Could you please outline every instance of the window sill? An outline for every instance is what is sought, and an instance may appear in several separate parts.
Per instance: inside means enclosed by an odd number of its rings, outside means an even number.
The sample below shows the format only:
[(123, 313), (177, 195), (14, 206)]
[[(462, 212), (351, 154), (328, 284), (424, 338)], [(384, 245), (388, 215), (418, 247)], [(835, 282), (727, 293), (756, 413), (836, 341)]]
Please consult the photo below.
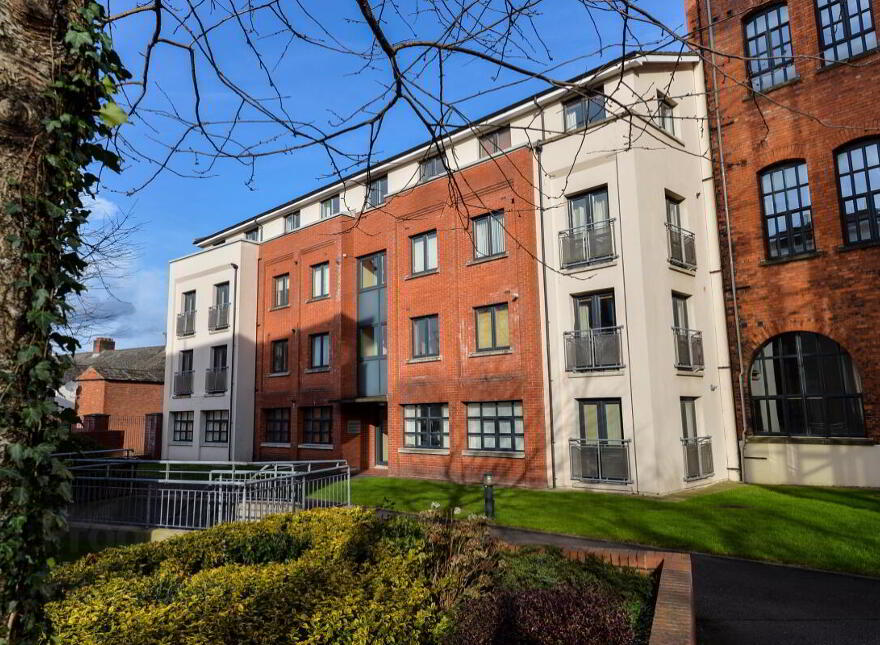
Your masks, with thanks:
[(333, 444), (325, 444), (303, 443), (296, 446), (300, 449), (319, 450), (333, 450), (334, 446)]
[(873, 439), (865, 437), (842, 437), (800, 436), (792, 436), (784, 435), (780, 436), (766, 435), (749, 435), (746, 440), (747, 443), (801, 444), (838, 445), (875, 445), (876, 443)]
[(469, 358), (475, 358), (489, 356), (496, 356), (501, 355), (512, 354), (513, 352), (512, 348), (503, 348), (505, 349), (489, 350), (477, 351), (473, 352), (468, 355)]
[(261, 447), (272, 448), (290, 448), (292, 443), (282, 443), (268, 442), (264, 442), (260, 444)]
[(415, 364), (433, 362), (437, 362), (442, 360), (442, 356), (438, 355), (437, 356), (433, 356), (419, 357), (413, 358), (406, 361), (407, 364)]
[(403, 454), (417, 454), (430, 455), (447, 456), (451, 453), (448, 448), (426, 448), (406, 447), (398, 448), (398, 453)]
[(695, 276), (697, 271), (697, 267), (689, 267), (680, 265), (675, 263), (671, 261), (668, 261), (668, 265), (669, 269), (685, 275), (691, 276)]
[(188, 399), (192, 398), (192, 394), (173, 394), (171, 399)]
[(325, 295), (308, 298), (305, 302), (307, 304), (316, 302), (326, 300), (330, 298), (330, 297), (329, 293)]
[(581, 272), (611, 267), (616, 265), (618, 256), (614, 254), (614, 256), (607, 258), (590, 262), (585, 262), (567, 266), (560, 269), (564, 275), (568, 275)]
[(751, 101), (755, 98), (764, 96), (776, 90), (798, 84), (802, 80), (801, 76), (797, 75), (792, 78), (773, 86), (756, 91), (752, 89), (747, 90), (746, 96), (742, 100), (745, 102)]
[(226, 447), (228, 446), (228, 442), (208, 442), (206, 441), (202, 443), (202, 447)]
[(491, 153), (486, 153), (481, 145), (480, 148), (479, 161), (489, 160), (493, 158), (502, 157), (506, 156), (508, 152), (509, 152), (515, 148), (515, 146), (510, 146), (501, 150)]
[(315, 367), (304, 369), (304, 373), (308, 374), (319, 373), (330, 372), (330, 366), (326, 366), (324, 367)]
[(465, 266), (471, 266), (502, 259), (509, 257), (508, 252), (502, 253), (482, 258), (477, 258), (470, 260), (466, 262)]
[(880, 246), (880, 240), (871, 240), (863, 242), (846, 244), (838, 246), (836, 250), (839, 252), (848, 252), (877, 247)]
[(467, 457), (484, 457), (497, 458), (520, 459), (525, 459), (525, 453), (521, 451), (486, 450), (463, 450), (460, 455)]
[(266, 376), (268, 378), (276, 378), (288, 376), (290, 375), (290, 371), (288, 370), (289, 371), (268, 373)]
[(270, 312), (289, 308), (291, 304), (287, 303), (289, 304), (273, 306), (269, 308)]
[(209, 334), (217, 334), (221, 333), (226, 332), (231, 328), (227, 325), (227, 326), (208, 330)]
[(816, 69), (817, 73), (821, 73), (842, 67), (848, 67), (850, 63), (872, 55), (877, 53), (878, 49), (875, 45), (875, 47), (843, 60), (836, 61), (821, 65)]
[(684, 368), (680, 367), (676, 367), (676, 373), (678, 376), (693, 377), (703, 377), (705, 368), (693, 369)]
[(188, 442), (170, 442), (168, 445), (171, 447), (190, 447), (194, 446), (192, 441)]
[(404, 281), (406, 281), (432, 275), (435, 275), (439, 273), (439, 269), (432, 269), (434, 270), (425, 271), (418, 273), (408, 275), (403, 278)]
[(225, 391), (221, 392), (206, 392), (204, 396), (210, 398), (224, 397), (228, 393)]
[(776, 258), (765, 258), (759, 262), (759, 266), (770, 266), (811, 259), (823, 256), (826, 252), (819, 250)]

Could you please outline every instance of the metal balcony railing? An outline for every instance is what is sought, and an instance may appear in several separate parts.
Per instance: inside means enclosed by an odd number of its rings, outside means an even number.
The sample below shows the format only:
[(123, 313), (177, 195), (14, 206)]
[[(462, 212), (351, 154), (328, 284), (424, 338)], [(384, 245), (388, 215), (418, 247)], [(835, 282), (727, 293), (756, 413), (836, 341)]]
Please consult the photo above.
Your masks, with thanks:
[(173, 391), (174, 395), (191, 395), (193, 392), (193, 370), (187, 371), (179, 371), (174, 374)]
[(185, 311), (178, 314), (177, 319), (177, 337), (192, 335), (195, 333), (195, 310), (190, 311)]
[(228, 328), (229, 324), (229, 313), (230, 307), (229, 303), (221, 303), (209, 308), (208, 319), (208, 325), (209, 331), (215, 331)]
[(224, 393), (227, 389), (227, 367), (210, 368), (206, 370), (205, 381), (205, 392), (214, 394), (219, 393)]
[(630, 440), (592, 439), (570, 439), (571, 479), (586, 482), (625, 484), (631, 483), (629, 461), (629, 452)]
[(699, 371), (704, 369), (704, 359), (702, 337), (701, 331), (689, 329), (673, 327), (674, 342), (675, 350), (675, 365), (677, 369), (692, 371)]
[(582, 331), (570, 331), (564, 332), (564, 344), (566, 364), (566, 371), (588, 371), (614, 369), (623, 367), (621, 333), (622, 327), (608, 327)]
[(614, 219), (590, 223), (581, 227), (561, 231), (559, 235), (561, 268), (567, 268), (583, 264), (597, 263), (615, 258), (615, 245), (613, 229)]
[(713, 454), (712, 450), (711, 437), (705, 435), (704, 437), (684, 438), (682, 439), (686, 480), (695, 480), (705, 478), (714, 474)]
[(687, 230), (674, 225), (666, 222), (667, 234), (668, 259), (670, 263), (686, 269), (692, 270), (696, 269), (697, 265), (694, 234)]

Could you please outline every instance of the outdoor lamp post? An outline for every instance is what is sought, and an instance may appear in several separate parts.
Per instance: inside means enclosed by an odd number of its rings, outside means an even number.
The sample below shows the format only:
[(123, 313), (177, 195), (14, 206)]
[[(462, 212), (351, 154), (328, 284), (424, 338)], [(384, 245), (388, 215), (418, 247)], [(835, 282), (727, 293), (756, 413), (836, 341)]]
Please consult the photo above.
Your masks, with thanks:
[(483, 477), (484, 495), (484, 512), (487, 518), (494, 519), (495, 515), (494, 494), (494, 482), (492, 473), (484, 473)]

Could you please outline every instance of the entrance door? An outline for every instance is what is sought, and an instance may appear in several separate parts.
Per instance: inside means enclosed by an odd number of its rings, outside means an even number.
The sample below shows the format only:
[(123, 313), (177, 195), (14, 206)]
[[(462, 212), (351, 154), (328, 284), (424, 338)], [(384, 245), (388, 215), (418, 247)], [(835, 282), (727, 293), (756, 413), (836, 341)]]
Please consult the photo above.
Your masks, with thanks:
[(375, 461), (376, 465), (387, 466), (388, 462), (388, 437), (386, 427), (384, 423), (376, 426), (375, 445)]
[(387, 297), (385, 251), (358, 259), (358, 310), (357, 314), (358, 336), (358, 395), (363, 396), (375, 396), (387, 394)]

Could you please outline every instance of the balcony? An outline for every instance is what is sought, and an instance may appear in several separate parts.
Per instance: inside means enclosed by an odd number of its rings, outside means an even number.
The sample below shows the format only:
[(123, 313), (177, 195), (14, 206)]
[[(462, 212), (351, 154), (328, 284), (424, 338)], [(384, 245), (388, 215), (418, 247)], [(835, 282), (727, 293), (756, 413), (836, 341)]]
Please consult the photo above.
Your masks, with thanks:
[(570, 439), (571, 476), (573, 480), (592, 483), (602, 483), (625, 484), (631, 483), (629, 463), (629, 450), (630, 440), (592, 439)]
[(614, 219), (591, 223), (581, 227), (561, 231), (559, 235), (560, 249), (560, 262), (563, 269), (584, 265), (608, 261), (615, 257), (615, 247), (613, 229)]
[(227, 388), (227, 367), (210, 368), (206, 370), (205, 381), (205, 392), (211, 394), (217, 394), (226, 392)]
[(221, 303), (209, 308), (208, 319), (208, 325), (209, 331), (215, 331), (228, 328), (229, 324), (229, 313), (230, 307), (229, 303)]
[(668, 261), (672, 264), (690, 270), (695, 270), (697, 266), (694, 235), (692, 232), (669, 223), (666, 223), (667, 237)]
[(190, 311), (185, 311), (177, 315), (177, 336), (182, 337), (192, 335), (195, 333), (195, 310)]
[(675, 350), (675, 365), (677, 369), (689, 371), (702, 371), (704, 367), (704, 359), (702, 337), (701, 331), (689, 329), (673, 327), (674, 342)]
[(685, 480), (688, 481), (701, 479), (709, 477), (714, 474), (714, 467), (711, 440), (710, 436), (687, 438), (682, 439), (685, 470)]
[(193, 370), (183, 371), (174, 373), (173, 388), (173, 393), (175, 396), (190, 395), (193, 393)]
[(573, 372), (608, 370), (623, 368), (622, 354), (621, 327), (608, 327), (582, 331), (570, 331), (564, 332), (564, 346), (566, 365), (566, 371)]

